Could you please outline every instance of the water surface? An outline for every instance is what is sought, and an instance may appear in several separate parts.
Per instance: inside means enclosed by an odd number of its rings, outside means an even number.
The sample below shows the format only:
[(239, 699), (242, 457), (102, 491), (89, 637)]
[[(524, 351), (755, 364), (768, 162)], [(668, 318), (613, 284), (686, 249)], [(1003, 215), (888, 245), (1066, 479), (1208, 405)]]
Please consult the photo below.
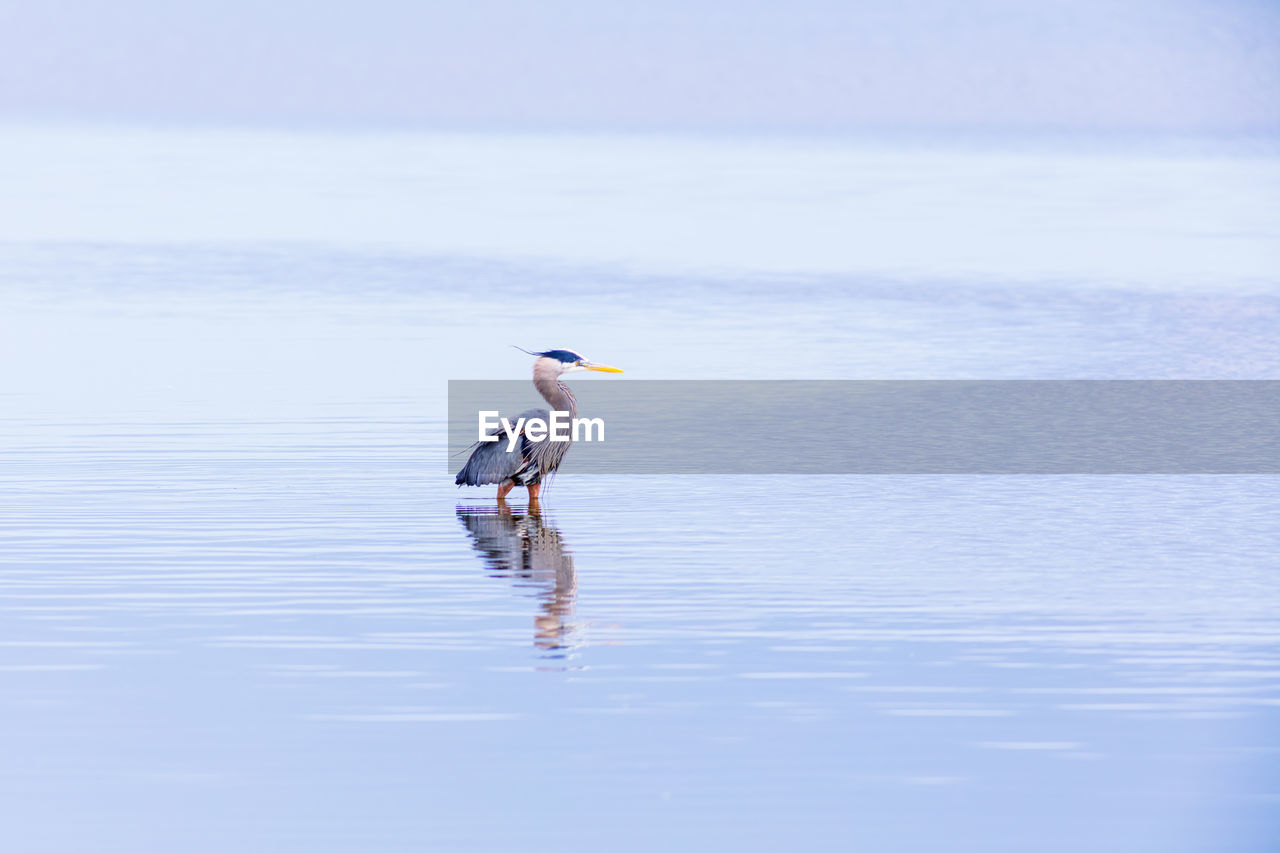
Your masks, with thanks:
[[(507, 345), (571, 347), (646, 378), (1276, 378), (1280, 297), (1266, 284), (1277, 221), (1262, 190), (1276, 173), (1267, 157), (1202, 157), (1189, 173), (1163, 155), (1079, 158), (1066, 185), (1056, 156), (915, 155), (925, 183), (905, 183), (914, 156), (846, 148), (761, 147), (731, 176), (707, 171), (714, 144), (491, 139), (442, 162), (440, 139), (252, 138), (173, 134), (25, 138), (29, 221), (0, 252), (0, 561), (0, 749), (5, 833), (23, 850), (496, 850), (553, 845), (588, 848), (1264, 851), (1280, 839), (1278, 485), (1274, 477), (575, 477), (571, 458), (536, 514), (519, 501), (499, 512), (487, 490), (458, 491), (443, 472), (446, 379), (523, 377), (529, 360)], [(666, 175), (700, 176), (743, 216), (829, 216), (825, 261), (784, 228), (766, 254), (733, 225), (701, 214), (680, 249), (652, 248), (675, 201), (712, 196)], [(396, 177), (426, 171), (454, 182), (445, 199), (471, 199), (452, 236), (433, 236), (417, 206), (377, 245), (379, 201), (417, 199)], [(1038, 247), (1004, 257), (975, 237), (967, 269), (947, 247), (961, 218), (997, 223), (1039, 208)], [(1116, 199), (1118, 171), (1152, 194), (1152, 206), (1113, 217), (1087, 260), (1060, 251), (1061, 227)], [(865, 263), (840, 239), (869, 216), (894, 231), (892, 245)], [(874, 203), (843, 219), (827, 192), (878, 194), (921, 218), (881, 219)], [(619, 193), (651, 206), (569, 241), (570, 226), (612, 209)], [(1209, 244), (1230, 238), (1246, 250), (1215, 273)], [(475, 169), (505, 152), (533, 168)], [(81, 203), (73, 216), (50, 187)]]

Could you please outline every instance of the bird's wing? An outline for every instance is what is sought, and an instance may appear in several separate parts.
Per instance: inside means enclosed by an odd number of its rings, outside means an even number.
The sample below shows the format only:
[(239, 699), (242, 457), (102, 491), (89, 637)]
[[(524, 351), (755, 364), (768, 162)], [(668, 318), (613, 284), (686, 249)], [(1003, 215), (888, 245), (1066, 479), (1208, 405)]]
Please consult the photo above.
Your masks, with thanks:
[[(478, 442), (467, 462), (455, 478), (456, 485), (481, 485), (502, 484), (508, 482), (530, 465), (529, 444), (524, 438), (522, 427), (519, 434), (520, 438), (513, 449), (508, 453), (508, 438), (500, 426), (497, 430), (498, 442)], [(531, 418), (549, 419), (550, 413), (545, 409), (530, 409), (520, 414), (516, 419), (507, 419), (513, 426), (522, 420), (527, 421)]]

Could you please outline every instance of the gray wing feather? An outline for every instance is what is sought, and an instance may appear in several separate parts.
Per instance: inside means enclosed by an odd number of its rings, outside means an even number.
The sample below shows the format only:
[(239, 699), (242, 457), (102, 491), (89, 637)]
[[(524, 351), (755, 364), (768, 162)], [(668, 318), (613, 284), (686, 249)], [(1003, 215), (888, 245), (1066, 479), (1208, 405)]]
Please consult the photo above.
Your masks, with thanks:
[[(513, 480), (521, 485), (540, 482), (541, 478), (555, 471), (559, 466), (569, 446), (569, 442), (531, 441), (522, 433), (517, 445), (511, 452), (507, 451), (508, 440), (499, 427), (500, 439), (495, 442), (479, 442), (466, 463), (455, 479), (456, 485), (479, 485), (502, 484)], [(546, 409), (531, 409), (523, 412), (513, 422), (523, 419), (538, 418), (548, 421), (551, 413)]]
[(518, 449), (506, 453), (506, 441), (504, 437), (499, 442), (479, 443), (455, 479), (456, 484), (473, 486), (504, 483), (512, 479), (528, 462)]

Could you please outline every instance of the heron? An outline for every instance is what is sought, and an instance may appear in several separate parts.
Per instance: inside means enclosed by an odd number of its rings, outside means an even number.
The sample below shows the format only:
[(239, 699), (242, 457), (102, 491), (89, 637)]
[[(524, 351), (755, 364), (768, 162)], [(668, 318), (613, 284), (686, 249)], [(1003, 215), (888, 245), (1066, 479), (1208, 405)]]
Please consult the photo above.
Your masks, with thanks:
[[(496, 441), (479, 443), (455, 478), (456, 484), (469, 486), (498, 485), (497, 499), (500, 504), (515, 486), (526, 486), (531, 506), (538, 502), (542, 482), (558, 469), (569, 447), (569, 442), (530, 439), (522, 429), (518, 445), (509, 452), (505, 443)], [(573, 351), (559, 349), (540, 352), (523, 351), (535, 357), (532, 383), (554, 411), (569, 412), (570, 420), (577, 415), (576, 401), (571, 391), (559, 378), (568, 372), (595, 371), (609, 373), (623, 373), (621, 369), (591, 362)], [(551, 417), (548, 409), (529, 409), (518, 417), (527, 423), (531, 419), (541, 419), (545, 424)]]

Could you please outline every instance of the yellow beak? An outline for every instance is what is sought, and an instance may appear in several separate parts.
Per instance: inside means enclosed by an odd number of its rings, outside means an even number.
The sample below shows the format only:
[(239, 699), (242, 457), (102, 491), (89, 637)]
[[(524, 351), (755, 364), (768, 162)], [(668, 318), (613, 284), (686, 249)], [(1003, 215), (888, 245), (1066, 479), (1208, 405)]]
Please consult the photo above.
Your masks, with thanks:
[(589, 363), (584, 363), (582, 366), (589, 370), (602, 372), (615, 373), (623, 373), (623, 370), (615, 367)]

